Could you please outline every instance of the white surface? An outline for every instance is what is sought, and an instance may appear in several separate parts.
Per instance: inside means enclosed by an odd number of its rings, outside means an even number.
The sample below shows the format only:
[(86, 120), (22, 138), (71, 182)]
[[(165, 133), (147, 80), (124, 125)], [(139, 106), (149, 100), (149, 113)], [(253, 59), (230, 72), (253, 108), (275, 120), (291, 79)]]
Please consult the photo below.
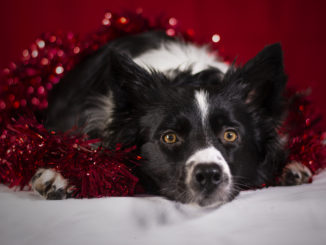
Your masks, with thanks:
[(204, 245), (215, 244), (239, 244), (244, 245), (249, 244), (278, 245), (283, 244), (326, 245), (326, 170), (314, 178), (313, 184), (291, 187), (279, 187), (243, 192), (233, 201), (217, 209), (206, 211), (201, 210), (189, 205), (183, 205), (157, 197), (106, 198), (96, 199), (50, 201), (42, 200), (35, 194), (31, 192), (15, 192), (4, 186), (0, 186), (0, 245), (20, 245), (57, 244), (64, 245), (101, 244), (124, 245), (128, 244), (153, 245), (162, 244), (166, 245), (175, 244), (200, 244)]

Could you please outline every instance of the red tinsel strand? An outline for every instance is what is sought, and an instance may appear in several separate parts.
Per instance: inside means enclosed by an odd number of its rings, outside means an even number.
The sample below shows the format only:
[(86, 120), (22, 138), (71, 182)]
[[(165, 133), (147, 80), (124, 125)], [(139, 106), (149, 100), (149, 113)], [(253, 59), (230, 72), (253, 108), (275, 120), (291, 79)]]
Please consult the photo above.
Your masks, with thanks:
[(75, 186), (74, 197), (126, 196), (134, 194), (135, 185), (139, 181), (131, 172), (127, 165), (135, 164), (137, 160), (134, 154), (132, 154), (133, 148), (122, 150), (121, 149), (109, 151), (100, 148), (95, 150), (91, 148), (91, 144), (94, 144), (94, 140), (88, 140), (84, 137), (79, 137), (66, 134), (49, 133), (46, 129), (35, 120), (21, 118), (12, 124), (8, 124), (6, 128), (2, 132), (0, 139), (1, 150), (0, 151), (0, 182), (8, 184), (10, 187), (15, 186), (25, 187), (38, 168), (53, 168), (69, 180), (69, 184)]
[(295, 161), (299, 161), (308, 167), (314, 173), (326, 168), (326, 155), (325, 138), (325, 134), (318, 124), (321, 119), (316, 107), (314, 107), (308, 95), (311, 91), (301, 92), (299, 91), (295, 92), (290, 89), (287, 90), (289, 101), (290, 101), (287, 119), (283, 126), (282, 134), (286, 135), (288, 139), (287, 146), (289, 153), (288, 162)]
[[(60, 172), (75, 188), (75, 197), (89, 197), (133, 195), (138, 180), (132, 173), (129, 167), (141, 158), (132, 153), (133, 149), (121, 150), (121, 146), (113, 150), (92, 149), (91, 145), (94, 141), (87, 140), (85, 136), (75, 136), (47, 131), (34, 117), (47, 108), (47, 96), (52, 87), (59, 82), (61, 77), (84, 57), (98, 49), (109, 41), (122, 36), (155, 29), (164, 29), (169, 36), (180, 35), (187, 40), (194, 41), (194, 31), (190, 29), (182, 32), (175, 18), (162, 17), (151, 20), (143, 17), (141, 11), (137, 9), (136, 13), (115, 14), (110, 12), (105, 13), (100, 30), (82, 41), (72, 33), (45, 33), (32, 44), (30, 48), (23, 51), (22, 61), (15, 63), (11, 63), (9, 67), (3, 70), (3, 75), (0, 81), (0, 124), (1, 130), (0, 147), (0, 182), (12, 186), (25, 187), (38, 168), (53, 168)], [(292, 110), (285, 125), (283, 134), (288, 135), (289, 141), (288, 148), (290, 152), (289, 160), (300, 160), (314, 171), (325, 167), (324, 157), (325, 149), (321, 142), (321, 132), (316, 130), (314, 123), (316, 115), (312, 115), (311, 107), (301, 96), (301, 102), (292, 108), (301, 108), (299, 114)], [(212, 47), (219, 48), (220, 53), (224, 48), (219, 46), (220, 35), (214, 34), (212, 38)]]

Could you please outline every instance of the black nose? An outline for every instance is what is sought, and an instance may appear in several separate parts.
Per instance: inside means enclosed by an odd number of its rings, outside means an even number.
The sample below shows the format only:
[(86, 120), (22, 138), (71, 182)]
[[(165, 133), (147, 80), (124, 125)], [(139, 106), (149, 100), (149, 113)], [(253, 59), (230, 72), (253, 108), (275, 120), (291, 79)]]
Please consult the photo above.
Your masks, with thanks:
[(194, 168), (193, 175), (193, 180), (201, 190), (204, 190), (208, 192), (212, 192), (220, 183), (222, 179), (222, 171), (220, 167), (216, 164), (204, 163), (206, 164), (199, 164)]

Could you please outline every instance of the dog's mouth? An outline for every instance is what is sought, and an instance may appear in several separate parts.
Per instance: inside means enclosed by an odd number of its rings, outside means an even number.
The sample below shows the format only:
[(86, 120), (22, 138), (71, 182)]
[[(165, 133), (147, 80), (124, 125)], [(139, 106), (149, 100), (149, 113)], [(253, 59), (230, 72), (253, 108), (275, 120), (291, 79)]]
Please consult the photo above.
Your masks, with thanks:
[(166, 192), (162, 194), (173, 200), (181, 202), (187, 204), (197, 205), (201, 207), (205, 207), (212, 208), (217, 207), (232, 200), (236, 194), (232, 187), (232, 184), (228, 181), (227, 181), (213, 191), (208, 192), (204, 190), (194, 190), (191, 186), (186, 186), (186, 189), (178, 191), (173, 190), (169, 193)]
[(234, 194), (232, 186), (232, 181), (230, 177), (224, 174), (219, 181), (212, 181), (212, 183), (208, 183), (208, 180), (198, 183), (198, 180), (193, 180), (188, 187), (188, 191), (191, 193), (192, 199), (190, 203), (196, 204), (203, 207), (216, 207), (225, 203), (233, 199)]

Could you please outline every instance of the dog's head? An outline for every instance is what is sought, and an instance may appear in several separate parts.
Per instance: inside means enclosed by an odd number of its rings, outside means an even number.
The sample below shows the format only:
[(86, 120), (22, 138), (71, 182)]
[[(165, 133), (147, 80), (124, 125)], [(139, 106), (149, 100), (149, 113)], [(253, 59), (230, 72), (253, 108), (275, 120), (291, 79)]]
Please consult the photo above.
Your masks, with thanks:
[(111, 143), (137, 144), (144, 161), (141, 167), (143, 174), (152, 180), (161, 194), (169, 198), (186, 203), (195, 203), (201, 206), (217, 205), (231, 200), (241, 189), (259, 186), (271, 182), (284, 156), (278, 138), (277, 130), (283, 113), (283, 102), (282, 95), (286, 82), (286, 77), (283, 70), (283, 61), (281, 48), (278, 43), (265, 48), (254, 58), (240, 68), (231, 67), (222, 79), (218, 71), (207, 70), (195, 75), (185, 72), (170, 80), (158, 71), (147, 72), (125, 56), (112, 55), (111, 66), (113, 96), (116, 102), (114, 119), (109, 129)]

